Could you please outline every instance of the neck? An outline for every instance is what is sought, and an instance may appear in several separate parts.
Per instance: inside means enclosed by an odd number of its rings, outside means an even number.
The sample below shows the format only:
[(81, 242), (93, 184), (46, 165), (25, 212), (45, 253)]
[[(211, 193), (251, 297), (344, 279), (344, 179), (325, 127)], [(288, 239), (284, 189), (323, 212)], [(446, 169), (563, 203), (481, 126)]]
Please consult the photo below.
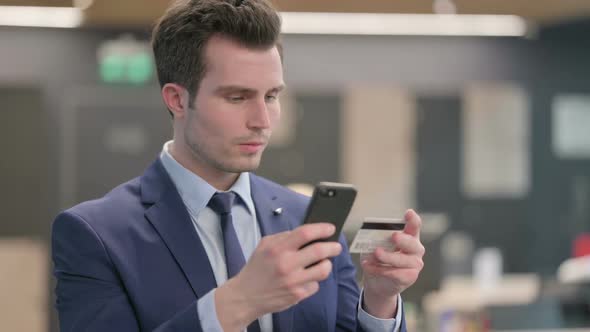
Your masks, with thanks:
[(232, 185), (236, 182), (240, 174), (236, 173), (226, 172), (212, 167), (196, 156), (183, 144), (179, 144), (175, 139), (169, 147), (169, 152), (176, 161), (184, 167), (195, 174), (200, 177), (216, 189), (220, 191), (226, 191), (230, 189)]

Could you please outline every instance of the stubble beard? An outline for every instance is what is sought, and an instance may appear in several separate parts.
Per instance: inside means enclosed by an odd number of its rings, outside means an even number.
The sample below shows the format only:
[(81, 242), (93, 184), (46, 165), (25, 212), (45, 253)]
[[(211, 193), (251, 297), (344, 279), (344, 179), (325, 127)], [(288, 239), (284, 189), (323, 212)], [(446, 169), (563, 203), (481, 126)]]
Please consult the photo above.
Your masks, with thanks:
[[(251, 155), (252, 156), (238, 155), (237, 158), (245, 161), (242, 165), (235, 165), (241, 161), (239, 160), (233, 161), (232, 155), (227, 155), (227, 160), (222, 160), (223, 155), (217, 157), (204, 146), (197, 141), (192, 139), (185, 131), (185, 141), (194, 159), (198, 161), (199, 164), (204, 165), (209, 165), (210, 167), (223, 172), (230, 173), (234, 173), (238, 174), (244, 172), (252, 172), (259, 168), (261, 158), (262, 150), (259, 156)], [(255, 158), (256, 160), (246, 164), (246, 158)]]

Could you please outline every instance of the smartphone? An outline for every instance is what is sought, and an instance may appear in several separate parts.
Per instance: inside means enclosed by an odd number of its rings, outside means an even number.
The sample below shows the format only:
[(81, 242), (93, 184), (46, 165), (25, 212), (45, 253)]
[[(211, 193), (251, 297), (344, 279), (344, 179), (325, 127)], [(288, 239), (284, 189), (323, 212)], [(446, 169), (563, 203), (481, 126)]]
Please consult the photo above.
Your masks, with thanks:
[(319, 241), (338, 241), (342, 228), (347, 218), (355, 200), (357, 194), (357, 190), (353, 185), (340, 183), (324, 182), (320, 182), (315, 186), (311, 201), (307, 209), (304, 224), (323, 222), (332, 223), (336, 228), (336, 232), (330, 237)]

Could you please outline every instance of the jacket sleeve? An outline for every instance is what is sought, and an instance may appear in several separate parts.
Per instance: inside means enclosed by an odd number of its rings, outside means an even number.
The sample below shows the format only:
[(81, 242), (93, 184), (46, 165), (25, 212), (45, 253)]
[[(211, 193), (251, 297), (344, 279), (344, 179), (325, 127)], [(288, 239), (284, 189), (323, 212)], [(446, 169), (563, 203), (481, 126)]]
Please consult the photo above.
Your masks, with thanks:
[[(52, 227), (52, 255), (54, 266), (54, 275), (57, 280), (56, 293), (56, 308), (58, 312), (60, 324), (60, 331), (139, 331), (140, 327), (132, 304), (103, 243), (98, 235), (83, 218), (71, 212), (62, 212), (55, 220)], [(197, 309), (197, 300), (189, 306), (166, 321), (161, 323), (154, 331), (201, 331)]]

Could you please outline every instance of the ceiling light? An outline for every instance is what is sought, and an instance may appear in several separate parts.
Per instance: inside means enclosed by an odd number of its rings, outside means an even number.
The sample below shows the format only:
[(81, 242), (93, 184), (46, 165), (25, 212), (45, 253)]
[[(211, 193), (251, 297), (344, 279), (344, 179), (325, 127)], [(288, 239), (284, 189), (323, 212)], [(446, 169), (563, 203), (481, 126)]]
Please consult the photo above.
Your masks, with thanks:
[(36, 27), (67, 28), (72, 28), (80, 26), (83, 20), (83, 12), (80, 8), (62, 7), (45, 7), (23, 6), (0, 6), (0, 26), (13, 26)]
[(366, 13), (329, 13), (295, 12), (281, 12), (283, 23), (283, 32), (289, 34), (317, 34), (374, 35), (424, 35), (447, 36), (524, 36), (528, 30), (526, 22), (522, 17), (511, 15), (471, 15), (431, 14), (388, 14)]

